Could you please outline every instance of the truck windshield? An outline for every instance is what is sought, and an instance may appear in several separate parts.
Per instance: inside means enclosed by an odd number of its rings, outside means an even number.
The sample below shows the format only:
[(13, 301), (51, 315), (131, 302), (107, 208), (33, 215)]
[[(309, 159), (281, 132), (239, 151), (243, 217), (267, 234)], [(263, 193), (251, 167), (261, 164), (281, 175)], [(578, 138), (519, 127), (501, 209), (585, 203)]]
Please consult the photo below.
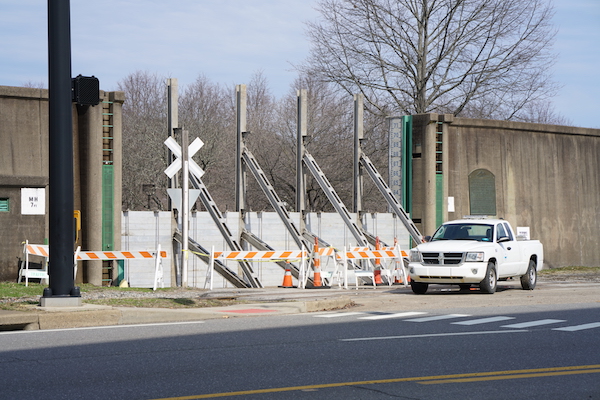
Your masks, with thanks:
[(432, 238), (432, 241), (441, 240), (465, 240), (488, 241), (492, 242), (493, 236), (493, 225), (474, 224), (462, 223), (460, 224), (446, 224), (441, 226), (435, 233)]

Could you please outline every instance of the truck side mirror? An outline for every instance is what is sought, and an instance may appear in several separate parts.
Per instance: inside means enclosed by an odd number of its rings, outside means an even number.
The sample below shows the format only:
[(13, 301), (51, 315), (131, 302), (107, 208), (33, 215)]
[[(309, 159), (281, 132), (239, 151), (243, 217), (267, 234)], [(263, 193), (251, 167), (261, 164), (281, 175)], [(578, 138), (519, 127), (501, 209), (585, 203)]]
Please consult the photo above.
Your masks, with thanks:
[(425, 242), (430, 242), (431, 240), (431, 236), (428, 235), (424, 237)]
[(497, 242), (500, 243), (510, 241), (510, 238), (508, 236), (504, 236), (499, 238), (498, 238)]

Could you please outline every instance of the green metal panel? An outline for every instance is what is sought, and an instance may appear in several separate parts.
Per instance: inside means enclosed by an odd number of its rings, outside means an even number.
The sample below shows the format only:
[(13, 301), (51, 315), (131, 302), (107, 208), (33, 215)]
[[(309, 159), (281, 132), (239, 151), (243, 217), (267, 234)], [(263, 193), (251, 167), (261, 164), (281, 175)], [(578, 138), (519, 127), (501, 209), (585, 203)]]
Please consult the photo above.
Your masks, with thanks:
[(9, 199), (7, 198), (0, 198), (0, 212), (8, 212), (9, 210)]
[(102, 174), (102, 249), (105, 251), (109, 251), (114, 249), (114, 175), (113, 165), (103, 165)]
[(444, 222), (443, 219), (443, 174), (436, 174), (436, 226), (440, 226)]
[(118, 270), (118, 274), (117, 281), (118, 283), (122, 282), (125, 278), (124, 271), (124, 260), (118, 260), (117, 262)]

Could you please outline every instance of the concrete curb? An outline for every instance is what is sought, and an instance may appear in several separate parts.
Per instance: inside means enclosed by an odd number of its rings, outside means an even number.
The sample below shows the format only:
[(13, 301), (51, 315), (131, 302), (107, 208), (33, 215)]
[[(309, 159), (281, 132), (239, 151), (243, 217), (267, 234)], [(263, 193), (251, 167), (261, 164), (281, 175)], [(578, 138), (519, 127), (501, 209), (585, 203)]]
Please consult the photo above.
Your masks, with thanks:
[(177, 309), (113, 307), (84, 304), (80, 307), (37, 307), (30, 312), (10, 311), (0, 310), (0, 331), (21, 330), (42, 330), (140, 324), (200, 321), (210, 319), (258, 316), (266, 313), (275, 314), (288, 314), (314, 312), (344, 308), (353, 304), (353, 300), (349, 297), (335, 297), (337, 298), (300, 301), (291, 301), (272, 303), (242, 304), (224, 307)]

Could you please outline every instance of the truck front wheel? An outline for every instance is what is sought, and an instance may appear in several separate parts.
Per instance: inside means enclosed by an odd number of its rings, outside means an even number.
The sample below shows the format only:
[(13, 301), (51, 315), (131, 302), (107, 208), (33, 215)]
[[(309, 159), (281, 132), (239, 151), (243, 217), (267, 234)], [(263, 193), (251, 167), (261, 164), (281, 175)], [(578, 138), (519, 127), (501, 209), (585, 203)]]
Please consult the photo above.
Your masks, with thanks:
[(484, 293), (488, 294), (492, 294), (496, 291), (497, 283), (497, 276), (494, 262), (489, 261), (488, 264), (485, 277), (480, 283), (480, 290)]
[(412, 289), (413, 293), (418, 294), (425, 294), (428, 288), (428, 283), (416, 282), (411, 280), (410, 284)]
[(537, 280), (537, 275), (536, 264), (534, 260), (530, 260), (528, 268), (526, 274), (521, 276), (520, 281), (521, 279), (521, 285), (523, 290), (532, 290), (535, 288)]

